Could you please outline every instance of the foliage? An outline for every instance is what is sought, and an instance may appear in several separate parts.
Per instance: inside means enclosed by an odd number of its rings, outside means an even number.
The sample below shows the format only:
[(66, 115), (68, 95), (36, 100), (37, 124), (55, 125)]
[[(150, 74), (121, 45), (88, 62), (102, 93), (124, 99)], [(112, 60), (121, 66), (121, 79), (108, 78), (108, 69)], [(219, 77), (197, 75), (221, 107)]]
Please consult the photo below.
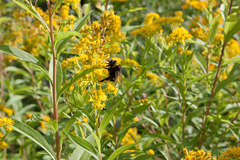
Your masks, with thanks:
[(240, 3), (236, 0), (187, 0), (179, 1), (153, 0), (149, 1), (123, 0), (93, 0), (89, 1), (73, 0), (30, 1), (14, 0), (12, 1), (0, 1), (0, 34), (0, 77), (1, 81), (0, 115), (0, 159), (67, 159), (76, 160), (97, 159), (101, 160), (158, 159), (230, 159), (239, 159), (239, 116), (240, 112), (239, 101), (240, 49), (239, 45), (240, 39)]

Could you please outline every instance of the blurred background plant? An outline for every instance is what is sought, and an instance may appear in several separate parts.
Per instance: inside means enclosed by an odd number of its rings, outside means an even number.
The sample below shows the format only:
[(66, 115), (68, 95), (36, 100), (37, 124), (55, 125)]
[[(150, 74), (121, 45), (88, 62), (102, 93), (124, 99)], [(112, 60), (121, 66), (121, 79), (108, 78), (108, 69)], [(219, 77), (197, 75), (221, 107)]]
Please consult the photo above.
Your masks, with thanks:
[[(89, 0), (15, 1), (0, 1), (0, 33), (0, 76), (1, 80), (0, 131), (0, 159), (69, 159), (73, 160), (100, 159), (117, 159), (121, 160), (137, 159), (212, 159), (239, 159), (239, 100), (240, 50), (239, 46), (240, 14), (239, 10), (240, 2), (236, 0), (185, 0), (181, 1), (153, 0), (149, 1), (123, 0)], [(106, 80), (111, 75), (110, 69), (120, 66), (122, 76), (118, 77), (114, 72), (112, 81)], [(115, 62), (111, 68), (111, 61)]]

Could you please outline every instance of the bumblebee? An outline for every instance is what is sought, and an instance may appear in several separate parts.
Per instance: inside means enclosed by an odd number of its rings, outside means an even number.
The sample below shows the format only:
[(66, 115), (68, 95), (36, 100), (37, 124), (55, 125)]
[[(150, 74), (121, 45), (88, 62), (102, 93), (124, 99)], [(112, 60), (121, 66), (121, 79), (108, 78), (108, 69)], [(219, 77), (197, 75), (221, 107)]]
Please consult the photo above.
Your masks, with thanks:
[(100, 81), (100, 82), (109, 81), (115, 82), (119, 79), (118, 78), (121, 74), (121, 69), (122, 71), (120, 64), (117, 64), (117, 61), (112, 59), (110, 59), (108, 63), (107, 68), (109, 74), (108, 77)]

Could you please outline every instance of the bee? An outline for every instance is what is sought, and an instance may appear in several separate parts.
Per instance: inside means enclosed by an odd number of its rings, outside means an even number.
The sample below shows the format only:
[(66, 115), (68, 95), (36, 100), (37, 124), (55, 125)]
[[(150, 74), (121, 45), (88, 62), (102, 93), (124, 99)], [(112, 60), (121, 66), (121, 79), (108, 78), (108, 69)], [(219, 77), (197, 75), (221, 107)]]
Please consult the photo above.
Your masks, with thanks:
[(122, 71), (120, 64), (117, 64), (117, 61), (112, 59), (110, 59), (107, 66), (108, 66), (107, 69), (109, 74), (108, 77), (100, 81), (100, 82), (109, 81), (116, 82), (118, 79), (120, 75), (121, 77), (121, 69)]

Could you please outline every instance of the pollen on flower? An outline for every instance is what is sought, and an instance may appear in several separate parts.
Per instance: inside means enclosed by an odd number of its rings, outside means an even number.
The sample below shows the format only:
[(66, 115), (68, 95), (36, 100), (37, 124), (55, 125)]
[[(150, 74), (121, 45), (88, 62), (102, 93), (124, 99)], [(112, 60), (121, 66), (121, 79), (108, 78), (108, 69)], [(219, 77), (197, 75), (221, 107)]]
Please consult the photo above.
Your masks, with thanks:
[(236, 160), (240, 159), (240, 147), (238, 146), (236, 147), (235, 145), (234, 147), (226, 149), (225, 153), (224, 151), (222, 155), (223, 156), (218, 157), (218, 160), (232, 160), (236, 159)]
[(166, 39), (167, 42), (175, 44), (178, 42), (182, 44), (183, 45), (185, 45), (185, 40), (188, 40), (192, 38), (192, 35), (183, 27), (177, 27), (177, 28), (173, 30), (171, 34)]
[(161, 34), (163, 32), (162, 25), (167, 24), (174, 25), (178, 25), (182, 23), (183, 21), (182, 16), (181, 18), (182, 14), (179, 10), (178, 12), (176, 12), (174, 17), (161, 17), (156, 13), (150, 13), (146, 15), (144, 22), (145, 26), (139, 28), (135, 30), (131, 33), (134, 37), (138, 35), (142, 35), (147, 37), (151, 37), (157, 34)]
[(212, 160), (216, 160), (216, 158), (212, 158), (211, 153), (205, 153), (205, 151), (201, 149), (202, 150), (192, 151), (188, 151), (186, 147), (185, 149), (184, 147), (183, 152), (185, 154), (185, 158), (180, 160), (208, 160), (206, 159)]
[(10, 132), (11, 131), (13, 130), (12, 124), (13, 126), (14, 122), (12, 119), (5, 117), (0, 117), (0, 128), (3, 127), (7, 130), (6, 131)]
[(61, 8), (60, 12), (60, 16), (64, 19), (66, 19), (69, 15), (69, 11), (70, 7), (67, 5), (63, 5)]

